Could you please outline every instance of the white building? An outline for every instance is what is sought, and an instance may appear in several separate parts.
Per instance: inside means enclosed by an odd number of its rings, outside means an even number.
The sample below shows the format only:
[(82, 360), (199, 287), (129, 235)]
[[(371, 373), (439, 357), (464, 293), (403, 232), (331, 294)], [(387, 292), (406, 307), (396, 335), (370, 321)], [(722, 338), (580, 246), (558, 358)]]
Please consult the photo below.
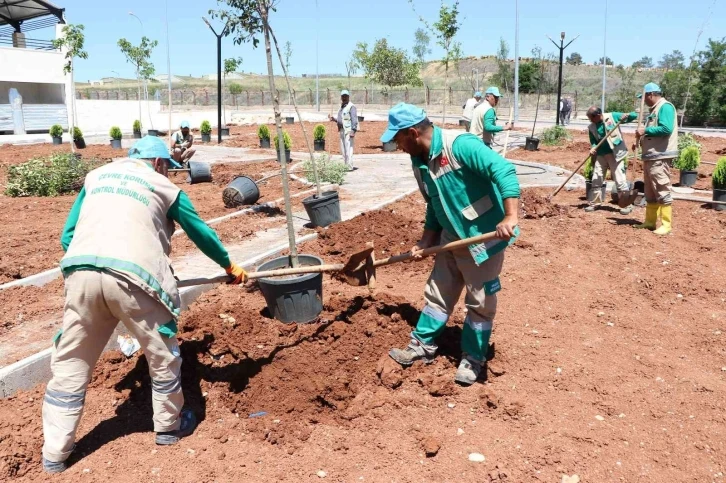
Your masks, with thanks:
[(55, 39), (62, 35), (62, 28), (65, 24), (64, 10), (44, 0), (0, 0), (0, 134), (18, 134), (45, 132), (54, 124), (61, 124), (66, 131), (70, 124), (69, 116), (73, 107), (71, 76), (64, 73), (65, 53), (53, 48), (51, 40), (43, 40), (49, 29), (53, 29)]

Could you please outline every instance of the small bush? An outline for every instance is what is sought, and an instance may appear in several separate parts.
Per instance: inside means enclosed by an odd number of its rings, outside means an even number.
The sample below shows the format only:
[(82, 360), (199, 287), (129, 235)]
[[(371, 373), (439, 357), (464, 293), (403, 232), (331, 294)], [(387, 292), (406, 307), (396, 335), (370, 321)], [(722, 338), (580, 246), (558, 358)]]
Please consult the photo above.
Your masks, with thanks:
[(726, 156), (719, 159), (715, 168), (712, 175), (712, 179), (713, 189), (726, 190)]
[(326, 133), (326, 129), (324, 125), (320, 124), (319, 124), (315, 126), (313, 133), (314, 139), (317, 141), (321, 141), (325, 139)]
[(270, 138), (270, 131), (268, 126), (263, 124), (259, 126), (258, 131), (258, 135), (259, 139), (265, 140), (269, 140)]
[(133, 131), (136, 132), (141, 132), (142, 126), (142, 124), (140, 120), (135, 120), (133, 123)]
[(114, 126), (110, 129), (109, 134), (112, 140), (118, 140), (122, 139), (122, 133), (121, 129), (117, 126)]
[[(292, 143), (290, 135), (285, 131), (283, 131), (283, 141), (285, 150), (287, 151), (291, 149)], [(279, 140), (278, 136), (274, 136), (274, 141), (275, 149), (279, 150)]]
[(76, 141), (83, 139), (83, 134), (81, 130), (81, 129), (76, 126), (76, 127), (73, 128), (73, 140)]
[(700, 150), (702, 146), (694, 138), (693, 134), (689, 133), (686, 133), (678, 137), (678, 147), (679, 155), (684, 150), (689, 147), (694, 146)]
[(63, 133), (63, 129), (61, 125), (55, 124), (50, 128), (49, 133), (51, 137), (62, 137)]
[(57, 153), (45, 158), (35, 158), (25, 163), (9, 167), (5, 194), (12, 197), (37, 196), (54, 196), (79, 190), (83, 185), (86, 174), (98, 163), (94, 161), (86, 161), (80, 160), (70, 153)]
[(201, 123), (200, 128), (200, 130), (201, 134), (205, 134), (206, 135), (211, 134), (212, 130), (212, 128), (210, 122), (206, 120), (205, 120)]
[(591, 156), (586, 162), (583, 167), (583, 176), (587, 179), (585, 180), (591, 181), (594, 173), (594, 164)]
[(679, 155), (674, 162), (674, 167), (682, 171), (692, 171), (697, 169), (700, 164), (701, 158), (699, 147), (694, 146), (689, 146), (679, 153)]
[[(316, 155), (315, 159), (317, 166), (320, 183), (332, 183), (340, 185), (344, 182), (345, 177), (348, 172), (348, 168), (343, 162), (332, 161), (328, 154), (324, 154), (320, 155)], [(303, 170), (308, 181), (313, 182), (315, 178), (313, 170), (312, 160), (308, 159), (303, 163)]]
[(553, 146), (561, 144), (563, 140), (570, 140), (571, 136), (565, 128), (561, 126), (554, 126), (544, 130), (540, 136), (541, 142), (545, 145)]

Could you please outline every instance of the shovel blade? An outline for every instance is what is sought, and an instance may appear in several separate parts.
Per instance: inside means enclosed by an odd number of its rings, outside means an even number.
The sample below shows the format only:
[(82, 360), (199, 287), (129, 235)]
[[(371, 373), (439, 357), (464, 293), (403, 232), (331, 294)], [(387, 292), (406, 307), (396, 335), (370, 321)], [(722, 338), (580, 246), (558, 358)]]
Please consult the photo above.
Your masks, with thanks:
[(631, 189), (633, 190), (626, 191), (618, 194), (618, 206), (621, 208), (625, 208), (633, 204), (638, 196), (640, 192), (636, 189)]
[(368, 284), (367, 261), (374, 249), (374, 246), (372, 242), (368, 242), (365, 249), (356, 253), (351, 256), (340, 273), (340, 279), (352, 286), (363, 286)]

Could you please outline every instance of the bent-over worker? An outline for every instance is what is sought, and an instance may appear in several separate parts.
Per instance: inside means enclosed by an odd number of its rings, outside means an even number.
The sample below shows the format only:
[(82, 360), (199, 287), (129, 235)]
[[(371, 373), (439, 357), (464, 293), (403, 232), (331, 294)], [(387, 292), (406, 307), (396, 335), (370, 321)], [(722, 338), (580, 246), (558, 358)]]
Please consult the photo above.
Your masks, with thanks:
[(498, 87), (489, 87), (485, 92), (484, 100), (474, 109), (471, 126), (469, 132), (481, 137), (487, 146), (491, 148), (495, 134), (504, 130), (512, 130), (512, 124), (506, 123), (504, 127), (496, 125), (497, 117), (495, 108), (498, 104), (501, 95)]
[(518, 236), (518, 201), (520, 190), (514, 166), (492, 150), (484, 146), (476, 136), (456, 130), (443, 130), (432, 125), (423, 110), (413, 105), (401, 103), (390, 109), (388, 129), (381, 138), (382, 142), (396, 141), (398, 148), (411, 155), (414, 174), (427, 205), (424, 229), (421, 239), (410, 251), (418, 259), (422, 250), (432, 246), (495, 231), (500, 239), (438, 254), (424, 292), (425, 304), (408, 346), (403, 349), (392, 349), (389, 355), (400, 364), (408, 367), (417, 360), (431, 361), (437, 351), (436, 338), (441, 335), (462, 291), (466, 287), (465, 303), (467, 310), (461, 341), (462, 358), (454, 379), (461, 384), (470, 385), (476, 381), (485, 363), (497, 305), (497, 293), (502, 288), (499, 277), (504, 259), (504, 251)]
[[(620, 196), (629, 192), (629, 186), (627, 180), (625, 163), (628, 154), (628, 150), (619, 126), (596, 151), (595, 147), (618, 122), (627, 123), (637, 118), (637, 113), (633, 112), (626, 114), (617, 112), (603, 113), (600, 107), (592, 106), (587, 110), (587, 117), (591, 122), (588, 128), (589, 138), (591, 146), (590, 154), (593, 165), (592, 187), (585, 212), (594, 212), (604, 200), (601, 199), (602, 187), (605, 180), (605, 173), (609, 170)], [(625, 215), (632, 213), (633, 205), (620, 209), (620, 214)]]
[(469, 131), (474, 110), (482, 101), (482, 95), (480, 91), (476, 91), (473, 97), (468, 99), (462, 107), (463, 109), (462, 119), (465, 121), (465, 130)]
[(350, 171), (354, 170), (353, 161), (354, 142), (356, 133), (358, 129), (358, 119), (356, 106), (350, 100), (350, 94), (348, 90), (341, 90), (341, 106), (335, 119), (330, 115), (330, 120), (337, 123), (340, 139), (340, 148), (343, 159), (346, 165)]
[(200, 219), (187, 195), (167, 179), (168, 148), (158, 137), (146, 136), (129, 150), (129, 157), (103, 166), (90, 172), (70, 212), (61, 237), (61, 244), (66, 253), (59, 264), (65, 278), (66, 296), (62, 329), (54, 340), (51, 364), (52, 377), (46, 388), (42, 411), (44, 440), (43, 467), (46, 472), (57, 473), (66, 470), (66, 462), (74, 448), (76, 433), (83, 409), (87, 387), (97, 360), (120, 320), (140, 344), (148, 363), (152, 387), (153, 424), (157, 445), (172, 445), (194, 430), (197, 421), (191, 409), (182, 409), (184, 402), (181, 386), (181, 358), (176, 336), (181, 300), (170, 264), (171, 237), (177, 222), (200, 250), (231, 274), (231, 283), (244, 283), (246, 271), (231, 261), (215, 232)]
[(171, 149), (172, 159), (177, 163), (186, 164), (191, 158), (195, 154), (196, 150), (191, 147), (194, 141), (194, 137), (190, 132), (190, 124), (186, 121), (182, 121), (180, 125), (180, 130), (173, 134), (171, 140)]
[[(678, 156), (678, 130), (675, 107), (663, 97), (660, 87), (654, 83), (649, 83), (644, 86), (645, 96), (644, 102), (649, 107), (650, 113), (646, 120), (645, 126), (638, 129), (636, 133), (636, 143), (640, 143), (644, 168), (645, 199), (647, 203), (646, 208), (645, 222), (635, 227), (652, 230), (659, 235), (665, 235), (671, 232), (672, 226), (672, 200), (670, 174), (670, 169), (673, 159)], [(660, 214), (661, 226), (656, 229), (657, 220)], [(643, 96), (639, 93), (638, 98)]]

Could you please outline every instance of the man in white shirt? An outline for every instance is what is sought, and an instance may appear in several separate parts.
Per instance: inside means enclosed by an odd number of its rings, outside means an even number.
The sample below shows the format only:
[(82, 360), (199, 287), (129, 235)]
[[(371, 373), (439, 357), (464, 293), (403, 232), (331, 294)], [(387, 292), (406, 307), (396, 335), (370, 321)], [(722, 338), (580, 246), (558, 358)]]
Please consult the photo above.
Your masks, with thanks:
[(482, 96), (480, 91), (477, 91), (472, 98), (468, 99), (463, 106), (463, 110), (462, 119), (466, 122), (465, 129), (467, 131), (469, 131), (471, 123), (473, 112), (476, 106), (480, 104), (482, 100)]

